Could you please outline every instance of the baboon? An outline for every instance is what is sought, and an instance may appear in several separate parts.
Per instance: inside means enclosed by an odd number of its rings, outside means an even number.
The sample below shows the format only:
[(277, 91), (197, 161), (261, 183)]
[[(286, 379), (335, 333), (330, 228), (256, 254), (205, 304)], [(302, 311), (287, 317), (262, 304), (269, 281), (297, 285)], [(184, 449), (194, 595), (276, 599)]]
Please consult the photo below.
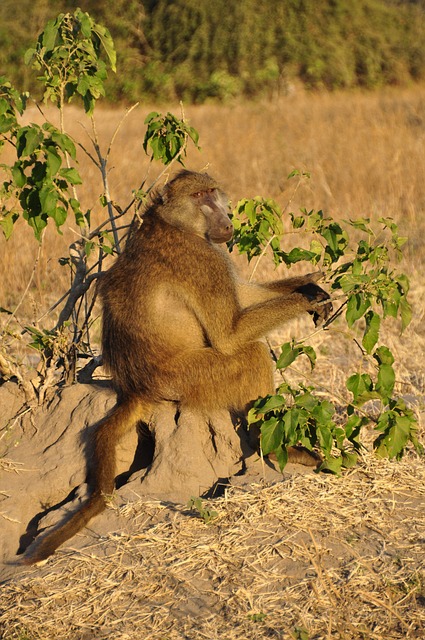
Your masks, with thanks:
[[(22, 561), (31, 564), (46, 559), (64, 542), (85, 526), (91, 518), (104, 510), (106, 498), (114, 489), (116, 445), (122, 436), (140, 421), (148, 423), (156, 404), (163, 401), (173, 402), (182, 407), (205, 411), (220, 409), (243, 412), (259, 397), (273, 392), (273, 363), (263, 338), (286, 321), (304, 312), (310, 312), (318, 322), (332, 310), (328, 294), (316, 284), (320, 272), (262, 284), (247, 284), (238, 279), (228, 253), (222, 245), (231, 239), (233, 228), (228, 213), (228, 200), (214, 179), (206, 174), (183, 170), (156, 195), (144, 214), (141, 226), (130, 235), (125, 248), (114, 264), (101, 278), (98, 289), (103, 305), (102, 345), (104, 364), (110, 372), (118, 395), (117, 407), (98, 426), (94, 436), (90, 499), (64, 524), (35, 542)], [(297, 458), (298, 450), (292, 450), (289, 458)]]

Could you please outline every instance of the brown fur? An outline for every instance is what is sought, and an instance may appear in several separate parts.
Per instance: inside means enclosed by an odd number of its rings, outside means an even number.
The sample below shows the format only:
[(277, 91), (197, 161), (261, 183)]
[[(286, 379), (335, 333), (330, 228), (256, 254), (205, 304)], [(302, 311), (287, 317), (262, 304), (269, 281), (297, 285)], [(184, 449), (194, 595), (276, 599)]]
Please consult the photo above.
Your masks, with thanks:
[[(227, 252), (220, 244), (230, 239), (232, 227), (227, 214), (227, 199), (214, 180), (207, 175), (184, 171), (168, 184), (146, 212), (141, 227), (132, 234), (123, 253), (102, 279), (99, 288), (103, 304), (103, 356), (119, 395), (119, 406), (99, 426), (95, 436), (93, 493), (85, 505), (64, 525), (46, 536), (23, 561), (33, 563), (48, 557), (59, 545), (72, 536), (105, 507), (105, 495), (113, 492), (115, 469), (115, 447), (121, 436), (139, 420), (148, 421), (156, 402), (170, 401), (202, 411), (224, 408), (244, 412), (257, 397), (273, 392), (273, 367), (269, 352), (262, 339), (267, 333), (303, 312), (326, 315), (331, 305), (317, 305), (329, 296), (315, 284), (320, 273), (259, 285), (239, 282)], [(309, 464), (317, 464), (306, 452), (291, 451), (291, 459)]]

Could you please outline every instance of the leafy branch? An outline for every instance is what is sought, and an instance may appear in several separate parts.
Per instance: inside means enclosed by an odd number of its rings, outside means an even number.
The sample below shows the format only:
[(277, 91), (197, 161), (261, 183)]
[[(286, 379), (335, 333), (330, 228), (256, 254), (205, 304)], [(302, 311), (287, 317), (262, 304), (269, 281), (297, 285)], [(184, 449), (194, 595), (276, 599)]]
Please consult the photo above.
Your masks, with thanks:
[[(392, 397), (395, 380), (393, 356), (387, 347), (378, 345), (381, 323), (386, 317), (400, 318), (402, 332), (411, 321), (411, 308), (408, 300), (409, 282), (407, 277), (393, 266), (401, 257), (406, 238), (399, 235), (397, 224), (391, 218), (378, 218), (378, 229), (373, 228), (368, 218), (337, 222), (320, 211), (302, 209), (297, 215), (289, 211), (287, 217), (274, 200), (258, 198), (239, 201), (233, 213), (233, 221), (236, 231), (233, 242), (248, 259), (261, 259), (270, 252), (276, 266), (284, 262), (289, 267), (300, 261), (306, 261), (320, 268), (331, 290), (333, 301), (339, 300), (338, 308), (319, 331), (327, 330), (345, 311), (345, 320), (354, 341), (374, 364), (375, 377), (368, 373), (354, 373), (347, 380), (347, 388), (354, 398), (345, 408), (346, 422), (336, 421), (335, 407), (327, 400), (321, 401), (314, 394), (314, 388), (301, 384), (295, 389), (286, 382), (280, 385), (276, 394), (258, 399), (249, 413), (248, 424), (261, 423), (261, 446), (264, 454), (274, 452), (282, 469), (286, 464), (288, 447), (300, 443), (309, 449), (318, 448), (325, 458), (320, 468), (337, 473), (344, 467), (354, 465), (361, 447), (360, 432), (371, 421), (379, 432), (373, 444), (378, 455), (400, 458), (409, 442), (419, 453), (423, 449), (417, 438), (417, 423), (415, 415), (402, 399)], [(302, 356), (307, 357), (312, 371), (316, 363), (316, 352), (304, 339), (282, 345), (276, 366), (281, 372)], [(281, 247), (286, 233), (297, 233), (301, 244), (288, 252)], [(377, 416), (366, 412), (361, 407), (370, 400), (379, 401), (381, 408)]]

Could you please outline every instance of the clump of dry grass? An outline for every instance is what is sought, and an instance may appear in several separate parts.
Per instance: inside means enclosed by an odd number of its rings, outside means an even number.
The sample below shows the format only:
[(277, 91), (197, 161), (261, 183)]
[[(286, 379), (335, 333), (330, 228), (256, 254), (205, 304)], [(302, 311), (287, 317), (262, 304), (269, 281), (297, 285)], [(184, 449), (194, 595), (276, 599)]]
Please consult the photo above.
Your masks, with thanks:
[(360, 466), (343, 477), (307, 475), (287, 477), (281, 484), (233, 488), (213, 504), (219, 518), (207, 526), (185, 508), (150, 502), (125, 503), (119, 510), (119, 529), (98, 537), (80, 551), (62, 551), (43, 568), (37, 568), (2, 588), (0, 621), (7, 639), (17, 638), (70, 640), (75, 638), (160, 639), (254, 640), (260, 638), (321, 638), (391, 640), (423, 637), (425, 633), (424, 517), (425, 467), (414, 457), (398, 462), (378, 461), (367, 453)]

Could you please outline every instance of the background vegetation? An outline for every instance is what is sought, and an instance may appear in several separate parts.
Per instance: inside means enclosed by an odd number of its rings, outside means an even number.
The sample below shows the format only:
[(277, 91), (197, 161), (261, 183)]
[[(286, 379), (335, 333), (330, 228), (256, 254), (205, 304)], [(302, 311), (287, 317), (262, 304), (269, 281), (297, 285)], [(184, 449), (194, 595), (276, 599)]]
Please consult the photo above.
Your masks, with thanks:
[(15, 0), (3, 0), (0, 4), (0, 70), (17, 86), (35, 92), (35, 79), (22, 63), (23, 53), (32, 44), (48, 19), (52, 19), (61, 11), (72, 11), (79, 6), (109, 28), (119, 53), (117, 74), (108, 81), (107, 95), (110, 101), (150, 99), (203, 102), (208, 99), (228, 99), (235, 96), (272, 96), (286, 93), (297, 79), (310, 88), (376, 87), (389, 84), (403, 84), (425, 78), (425, 17), (423, 0), (416, 2), (377, 0), (267, 0), (259, 3), (254, 0), (217, 0), (213, 2), (188, 0), (20, 0), (18, 17)]

